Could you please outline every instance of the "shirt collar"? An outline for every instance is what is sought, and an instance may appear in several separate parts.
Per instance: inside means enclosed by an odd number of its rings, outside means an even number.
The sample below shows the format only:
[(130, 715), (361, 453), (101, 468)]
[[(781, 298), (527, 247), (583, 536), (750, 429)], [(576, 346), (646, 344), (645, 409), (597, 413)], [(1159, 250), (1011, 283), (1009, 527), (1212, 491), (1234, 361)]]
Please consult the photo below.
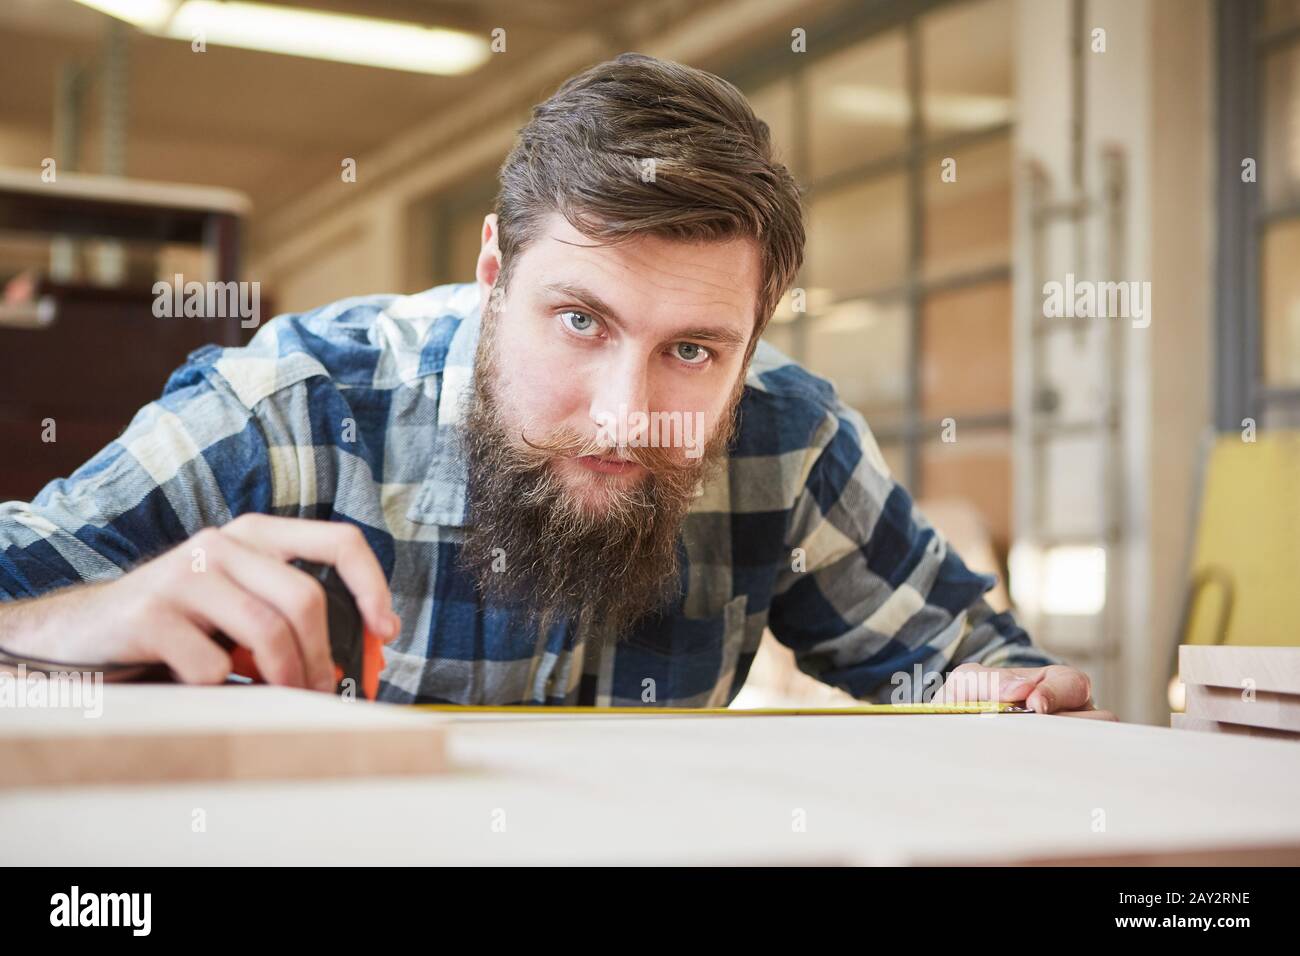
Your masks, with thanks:
[(408, 520), (423, 524), (434, 524), (458, 527), (466, 525), (468, 467), (461, 441), (462, 419), (473, 390), (473, 370), (480, 330), (480, 305), (477, 283), (468, 283), (454, 288), (443, 304), (447, 321), (458, 321), (449, 336), (437, 336), (435, 323), (421, 357), (421, 371), (440, 373), (437, 413), (433, 439), (433, 461), (428, 475), (415, 496), (407, 514)]

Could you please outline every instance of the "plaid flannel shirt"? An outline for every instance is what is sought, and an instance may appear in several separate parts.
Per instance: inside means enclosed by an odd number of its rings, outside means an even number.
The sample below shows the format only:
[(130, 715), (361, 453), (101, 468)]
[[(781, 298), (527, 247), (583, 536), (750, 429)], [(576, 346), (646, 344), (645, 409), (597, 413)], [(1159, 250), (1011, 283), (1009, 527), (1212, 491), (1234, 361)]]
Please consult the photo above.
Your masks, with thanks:
[(793, 650), (800, 669), (862, 700), (888, 702), (896, 691), (893, 675), (947, 671), (968, 660), (996, 666), (1060, 663), (1031, 641), (1009, 613), (994, 613), (982, 596), (997, 579), (972, 572), (891, 477), (865, 420), (839, 400), (832, 386), (762, 342), (748, 370), (737, 436), (725, 470), (700, 490), (680, 533), (682, 595), (666, 610), (648, 617), (615, 645), (596, 651), (562, 621), (541, 635), (485, 601), (457, 561), (466, 523), (466, 465), (457, 440), (479, 329), (476, 284), (443, 285), (418, 294), (355, 297), (267, 322), (245, 348), (204, 346), (171, 375), (160, 398), (140, 410), (122, 435), (66, 479), (51, 481), (31, 502), (0, 503), (0, 601), (28, 598), (79, 582), (110, 579), (198, 532), (246, 512), (353, 522), (364, 532), (387, 577), (404, 627), (386, 653), (379, 698), (397, 702), (724, 706), (740, 691), (765, 628)]

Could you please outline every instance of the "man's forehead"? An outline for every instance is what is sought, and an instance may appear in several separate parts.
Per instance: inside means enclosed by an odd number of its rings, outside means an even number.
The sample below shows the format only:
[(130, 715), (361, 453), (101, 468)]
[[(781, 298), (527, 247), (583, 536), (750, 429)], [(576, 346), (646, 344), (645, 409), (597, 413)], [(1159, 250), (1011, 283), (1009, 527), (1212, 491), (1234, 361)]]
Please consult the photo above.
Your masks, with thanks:
[(693, 242), (657, 236), (637, 237), (617, 243), (604, 243), (583, 234), (559, 214), (552, 214), (539, 230), (537, 239), (524, 250), (524, 258), (531, 259), (530, 287), (551, 290), (576, 287), (598, 287), (601, 294), (621, 298), (640, 296), (686, 308), (703, 308), (721, 317), (720, 310), (747, 324), (753, 321), (760, 278), (758, 246), (752, 239), (741, 238), (707, 242)]

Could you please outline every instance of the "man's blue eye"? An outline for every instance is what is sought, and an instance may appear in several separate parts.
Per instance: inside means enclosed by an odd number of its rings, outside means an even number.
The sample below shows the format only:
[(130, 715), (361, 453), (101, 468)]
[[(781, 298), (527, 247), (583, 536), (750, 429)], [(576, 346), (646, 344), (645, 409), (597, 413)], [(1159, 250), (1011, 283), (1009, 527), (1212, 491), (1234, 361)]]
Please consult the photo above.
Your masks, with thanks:
[(708, 357), (708, 352), (700, 346), (696, 344), (687, 342), (677, 344), (678, 357), (689, 364), (703, 364), (703, 360)]
[(579, 334), (584, 334), (596, 327), (595, 321), (593, 317), (585, 313), (570, 310), (561, 313), (563, 322), (573, 331)]

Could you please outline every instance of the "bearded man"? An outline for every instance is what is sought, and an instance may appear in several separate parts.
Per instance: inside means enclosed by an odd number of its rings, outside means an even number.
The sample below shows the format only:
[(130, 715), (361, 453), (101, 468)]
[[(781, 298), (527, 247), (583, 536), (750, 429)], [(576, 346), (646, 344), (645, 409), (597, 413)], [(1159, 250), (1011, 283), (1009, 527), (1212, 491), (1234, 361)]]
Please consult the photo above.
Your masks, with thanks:
[(760, 339), (803, 264), (804, 230), (798, 185), (773, 155), (769, 131), (736, 88), (708, 72), (629, 53), (571, 78), (535, 110), (502, 167), (495, 208), (485, 215), (474, 280), (407, 296), (372, 294), (273, 319), (244, 347), (198, 349), (120, 437), (71, 476), (48, 484), (33, 501), (0, 504), (0, 646), (9, 661), (163, 663), (183, 682), (220, 683), (230, 672), (229, 640), (247, 649), (268, 681), (324, 689), (334, 686), (321, 587), (290, 560), (331, 563), (351, 591), (370, 630), (388, 640), (378, 698), (405, 703), (725, 706), (739, 693), (766, 628), (794, 651), (800, 668), (864, 701), (888, 701), (917, 670), (940, 677), (997, 668), (999, 696), (1043, 712), (1090, 708), (1089, 678), (1035, 646), (1009, 613), (995, 613), (983, 597), (996, 579), (971, 572), (891, 476), (866, 422), (823, 381)]

